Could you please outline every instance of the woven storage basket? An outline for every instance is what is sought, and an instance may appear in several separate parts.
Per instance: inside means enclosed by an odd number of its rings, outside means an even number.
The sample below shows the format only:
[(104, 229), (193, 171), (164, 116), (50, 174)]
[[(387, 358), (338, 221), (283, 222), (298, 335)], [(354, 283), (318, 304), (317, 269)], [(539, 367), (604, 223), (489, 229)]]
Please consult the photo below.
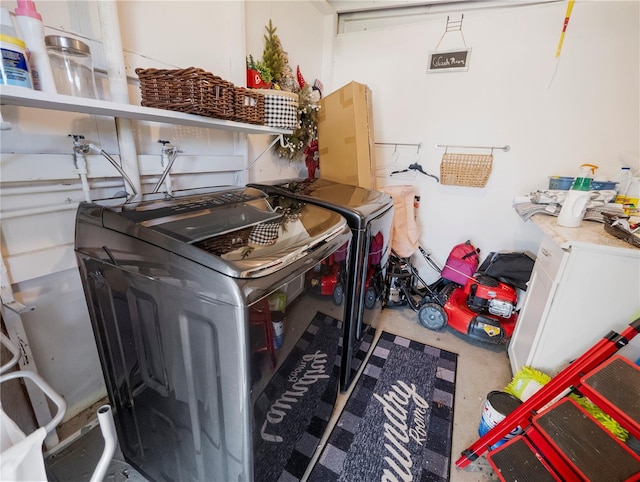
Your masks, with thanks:
[(298, 94), (295, 93), (270, 89), (256, 89), (256, 91), (263, 94), (265, 99), (265, 107), (264, 124), (271, 127), (294, 130), (298, 125)]
[(493, 155), (467, 154), (453, 154), (445, 153), (442, 158), (440, 169), (440, 183), (446, 185), (453, 185), (475, 187), (484, 187), (488, 179), (492, 169)]
[(141, 97), (141, 105), (167, 110), (177, 111), (223, 119), (232, 119), (234, 111), (234, 88), (233, 84), (202, 69), (192, 67), (185, 69), (135, 69), (140, 81)]
[(233, 120), (246, 123), (264, 125), (265, 104), (264, 95), (253, 89), (248, 89), (241, 87), (235, 87), (234, 113)]
[(209, 252), (217, 256), (220, 256), (240, 248), (247, 247), (251, 233), (253, 228), (245, 228), (198, 242), (196, 246)]

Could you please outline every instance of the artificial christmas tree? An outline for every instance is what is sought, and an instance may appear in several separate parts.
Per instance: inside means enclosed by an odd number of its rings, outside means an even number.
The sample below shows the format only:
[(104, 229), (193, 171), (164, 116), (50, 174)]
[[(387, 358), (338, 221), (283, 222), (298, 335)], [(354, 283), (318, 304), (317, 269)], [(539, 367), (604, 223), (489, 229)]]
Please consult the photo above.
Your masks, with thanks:
[(264, 35), (265, 45), (263, 53), (263, 62), (269, 69), (273, 77), (274, 83), (279, 83), (281, 77), (283, 73), (285, 65), (285, 59), (280, 40), (276, 32), (277, 28), (272, 25), (272, 21), (270, 18), (269, 25), (265, 28), (268, 33)]

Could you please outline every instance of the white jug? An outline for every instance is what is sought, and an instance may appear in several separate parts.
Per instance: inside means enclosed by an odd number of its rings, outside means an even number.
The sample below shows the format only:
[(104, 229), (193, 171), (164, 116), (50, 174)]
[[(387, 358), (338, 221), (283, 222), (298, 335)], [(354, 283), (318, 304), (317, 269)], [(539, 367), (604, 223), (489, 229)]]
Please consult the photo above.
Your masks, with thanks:
[(590, 198), (590, 191), (570, 190), (568, 193), (557, 220), (558, 225), (566, 227), (579, 227), (584, 216), (587, 204)]

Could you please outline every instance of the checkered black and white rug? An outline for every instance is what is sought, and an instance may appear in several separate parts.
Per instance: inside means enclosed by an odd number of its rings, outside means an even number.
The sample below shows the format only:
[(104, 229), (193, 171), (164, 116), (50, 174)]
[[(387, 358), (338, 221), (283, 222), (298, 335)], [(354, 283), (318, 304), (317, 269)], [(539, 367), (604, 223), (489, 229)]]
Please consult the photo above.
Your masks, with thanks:
[[(297, 480), (303, 475), (328, 424), (338, 391), (340, 364), (340, 340), (343, 323), (323, 313), (318, 312), (300, 339), (284, 361), (254, 405), (254, 452), (256, 458), (254, 480), (262, 482)], [(300, 379), (302, 385), (295, 391), (293, 387)]]
[(448, 480), (449, 474), (457, 355), (456, 354), (383, 332), (323, 451), (309, 478), (309, 482), (402, 480), (423, 482)]

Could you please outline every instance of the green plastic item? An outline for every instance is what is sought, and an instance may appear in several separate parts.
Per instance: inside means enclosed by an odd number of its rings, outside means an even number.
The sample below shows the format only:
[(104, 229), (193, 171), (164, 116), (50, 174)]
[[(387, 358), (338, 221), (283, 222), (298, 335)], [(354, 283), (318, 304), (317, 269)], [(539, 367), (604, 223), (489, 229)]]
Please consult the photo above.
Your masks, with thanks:
[(515, 396), (523, 402), (539, 389), (551, 380), (551, 377), (540, 371), (528, 366), (523, 366), (514, 376), (511, 382), (505, 387), (504, 391)]
[(576, 178), (570, 190), (589, 191), (591, 187), (591, 182), (598, 166), (591, 164), (583, 164), (579, 167), (583, 170), (580, 176)]

